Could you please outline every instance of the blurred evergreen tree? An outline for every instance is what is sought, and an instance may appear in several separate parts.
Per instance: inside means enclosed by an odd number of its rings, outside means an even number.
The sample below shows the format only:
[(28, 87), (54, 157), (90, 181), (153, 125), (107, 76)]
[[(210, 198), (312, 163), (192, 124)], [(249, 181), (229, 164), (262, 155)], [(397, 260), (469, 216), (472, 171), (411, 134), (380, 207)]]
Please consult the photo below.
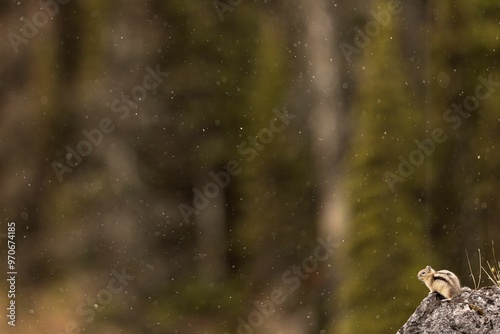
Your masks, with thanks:
[[(493, 95), (482, 103), (478, 112), (459, 122), (457, 114), (446, 113), (453, 103), (462, 103), (467, 96), (474, 96), (480, 74), (485, 78), (493, 73), (496, 62), (494, 42), (498, 35), (493, 31), (494, 24), (485, 13), (499, 11), (496, 4), (486, 1), (481, 3), (447, 2), (433, 5), (421, 3), (420, 11), (408, 10), (419, 2), (403, 3), (404, 13), (378, 34), (366, 49), (360, 65), (364, 72), (360, 80), (359, 100), (355, 105), (357, 124), (351, 157), (350, 192), (353, 214), (349, 243), (352, 260), (345, 289), (346, 319), (337, 329), (342, 333), (368, 332), (373, 333), (394, 332), (402, 325), (427, 292), (415, 278), (416, 271), (427, 264), (455, 271), (468, 284), (465, 251), (482, 247), (493, 237), (494, 224), (489, 224), (497, 215), (490, 206), (497, 196), (494, 185), (498, 182), (493, 168), (499, 164), (491, 154), (495, 149), (494, 133), (498, 133), (496, 116), (491, 116), (499, 99)], [(424, 52), (406, 42), (412, 33), (414, 40), (426, 41)], [(388, 2), (381, 1), (374, 4), (374, 10), (385, 7)], [(416, 20), (422, 22), (411, 30), (407, 24)]]

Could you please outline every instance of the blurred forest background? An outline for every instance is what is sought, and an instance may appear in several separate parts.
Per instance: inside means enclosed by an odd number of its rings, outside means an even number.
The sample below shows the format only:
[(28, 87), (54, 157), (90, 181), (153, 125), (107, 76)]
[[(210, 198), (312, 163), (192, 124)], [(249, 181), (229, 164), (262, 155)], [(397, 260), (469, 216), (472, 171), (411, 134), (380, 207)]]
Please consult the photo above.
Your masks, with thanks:
[(497, 67), (500, 56), (500, 2), (492, 0), (397, 1), (259, 0), (150, 0), (141, 2), (60, 0), (22, 1), (5, 0), (0, 3), (0, 194), (2, 217), (0, 240), (3, 267), (7, 273), (7, 223), (16, 222), (16, 328), (6, 325), (8, 281), (1, 279), (2, 320), (0, 327), (2, 333), (271, 333), (302, 334), (396, 333), (429, 291), (415, 277), (424, 265), (455, 271), (465, 285), (472, 286), (464, 250), (470, 252), (475, 269), (479, 247), (487, 260), (500, 229), (500, 74)]

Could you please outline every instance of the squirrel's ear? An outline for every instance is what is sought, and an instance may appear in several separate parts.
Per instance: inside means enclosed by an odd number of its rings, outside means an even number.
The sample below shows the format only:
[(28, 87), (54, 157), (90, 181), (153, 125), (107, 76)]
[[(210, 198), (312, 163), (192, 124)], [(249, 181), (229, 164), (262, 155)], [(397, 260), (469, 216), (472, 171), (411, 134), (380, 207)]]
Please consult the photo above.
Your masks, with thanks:
[(427, 265), (426, 268), (427, 269), (431, 269), (431, 266)]

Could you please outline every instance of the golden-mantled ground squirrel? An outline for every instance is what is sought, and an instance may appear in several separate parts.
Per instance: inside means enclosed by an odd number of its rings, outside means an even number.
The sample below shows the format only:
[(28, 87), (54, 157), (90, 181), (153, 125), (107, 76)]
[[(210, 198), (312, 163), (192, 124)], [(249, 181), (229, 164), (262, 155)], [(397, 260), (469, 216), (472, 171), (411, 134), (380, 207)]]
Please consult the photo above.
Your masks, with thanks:
[(426, 266), (426, 268), (419, 271), (416, 277), (423, 282), (429, 288), (430, 292), (437, 292), (448, 300), (460, 294), (462, 290), (459, 279), (455, 274), (450, 271), (446, 270), (442, 270), (436, 271), (432, 268), (430, 266)]

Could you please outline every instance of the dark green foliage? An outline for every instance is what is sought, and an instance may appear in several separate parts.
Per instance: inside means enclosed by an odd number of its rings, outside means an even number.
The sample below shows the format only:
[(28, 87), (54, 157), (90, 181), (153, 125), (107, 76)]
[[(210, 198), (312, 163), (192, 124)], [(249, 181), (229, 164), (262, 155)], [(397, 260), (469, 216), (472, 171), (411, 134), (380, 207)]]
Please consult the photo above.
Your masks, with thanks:
[[(465, 248), (473, 249), (488, 242), (495, 225), (488, 222), (496, 216), (493, 202), (499, 195), (492, 185), (497, 183), (494, 133), (498, 133), (498, 87), (481, 105), (478, 111), (466, 119), (449, 121), (443, 116), (453, 103), (462, 103), (467, 95), (474, 96), (479, 76), (486, 78), (493, 73), (494, 81), (500, 81), (494, 70), (498, 57), (492, 56), (498, 29), (494, 28), (496, 20), (480, 13), (498, 10), (498, 6), (487, 1), (479, 4), (460, 2), (443, 2), (427, 8), (428, 15), (421, 30), (415, 29), (414, 34), (430, 32), (422, 37), (428, 41), (425, 52), (430, 55), (421, 70), (425, 72), (424, 95), (414, 94), (419, 91), (409, 87), (414, 80), (411, 72), (404, 69), (412, 67), (411, 60), (400, 57), (403, 52), (397, 33), (406, 24), (401, 20), (382, 32), (371, 45), (360, 65), (366, 68), (360, 79), (360, 92), (355, 106), (357, 127), (351, 157), (350, 192), (353, 214), (350, 236), (350, 255), (353, 259), (349, 268), (350, 278), (346, 285), (344, 297), (346, 301), (345, 320), (339, 328), (339, 333), (381, 333), (396, 332), (426, 293), (426, 288), (415, 279), (416, 271), (428, 264), (452, 270), (459, 274), (464, 284), (469, 285)], [(442, 142), (438, 143), (424, 155), (420, 166), (413, 166), (410, 175), (394, 183), (394, 192), (384, 181), (387, 170), (401, 177), (397, 167), (401, 164), (398, 155), (411, 162), (411, 152), (419, 147), (417, 143), (429, 138), (436, 129), (441, 133)]]

